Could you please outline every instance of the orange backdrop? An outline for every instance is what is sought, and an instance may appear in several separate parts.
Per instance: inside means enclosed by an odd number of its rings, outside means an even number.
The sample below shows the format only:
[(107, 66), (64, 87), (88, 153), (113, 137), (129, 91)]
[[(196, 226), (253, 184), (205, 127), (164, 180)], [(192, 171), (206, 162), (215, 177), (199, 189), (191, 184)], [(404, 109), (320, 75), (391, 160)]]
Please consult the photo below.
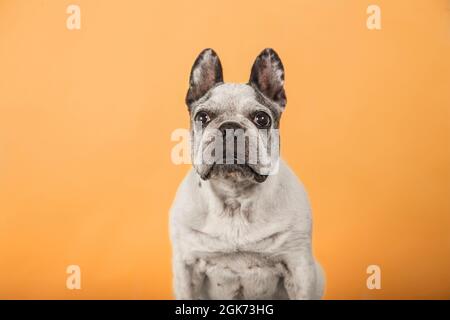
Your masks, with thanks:
[[(172, 130), (189, 126), (184, 100), (190, 68), (197, 54), (205, 47), (213, 47), (221, 57), (226, 81), (246, 82), (255, 56), (265, 47), (275, 47), (285, 63), (288, 106), (282, 120), (282, 154), (308, 188), (314, 215), (314, 251), (327, 273), (327, 298), (450, 298), (450, 1), (441, 0), (355, 0), (227, 1), (0, 0), (0, 298), (172, 298), (168, 211), (176, 189), (189, 165), (174, 166), (170, 158)], [(382, 11), (382, 31), (369, 31), (366, 27), (367, 5), (378, 4)], [(82, 290), (66, 290), (66, 267), (72, 263), (81, 266)], [(73, 2), (81, 7), (81, 30), (69, 31), (66, 27), (66, 7)], [(382, 290), (366, 289), (366, 267), (371, 264), (380, 265)]]

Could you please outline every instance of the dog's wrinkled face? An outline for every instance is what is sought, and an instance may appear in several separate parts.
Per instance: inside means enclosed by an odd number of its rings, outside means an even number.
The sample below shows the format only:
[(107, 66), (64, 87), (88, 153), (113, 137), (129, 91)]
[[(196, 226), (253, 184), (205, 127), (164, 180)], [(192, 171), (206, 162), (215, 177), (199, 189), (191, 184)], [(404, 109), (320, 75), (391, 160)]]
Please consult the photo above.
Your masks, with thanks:
[(221, 64), (219, 58), (212, 49), (205, 49), (196, 59), (191, 72), (189, 90), (186, 99), (191, 118), (191, 136), (192, 146), (191, 155), (195, 169), (202, 179), (226, 179), (234, 182), (247, 181), (264, 182), (268, 175), (275, 173), (278, 168), (279, 152), (279, 138), (278, 131), (281, 114), (286, 104), (286, 98), (284, 90), (284, 71), (282, 63), (275, 51), (271, 49), (266, 49), (257, 57), (252, 68), (249, 83), (245, 84), (224, 83)]

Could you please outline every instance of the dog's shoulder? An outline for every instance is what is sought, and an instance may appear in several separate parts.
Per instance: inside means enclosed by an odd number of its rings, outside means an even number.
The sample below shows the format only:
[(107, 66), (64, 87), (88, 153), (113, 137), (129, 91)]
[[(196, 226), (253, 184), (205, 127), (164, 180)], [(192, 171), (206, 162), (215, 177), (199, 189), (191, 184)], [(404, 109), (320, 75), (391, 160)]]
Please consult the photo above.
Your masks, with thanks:
[(277, 178), (277, 182), (274, 187), (273, 194), (277, 195), (272, 198), (278, 211), (284, 212), (284, 217), (290, 219), (294, 225), (298, 225), (298, 220), (301, 220), (300, 226), (303, 227), (310, 226), (311, 218), (311, 208), (309, 198), (306, 190), (302, 182), (295, 173), (285, 161), (281, 159), (280, 162), (280, 166)]
[(211, 196), (211, 192), (208, 188), (208, 181), (202, 180), (193, 167), (184, 178), (180, 184), (176, 193), (175, 198), (170, 209), (170, 217), (169, 222), (171, 230), (184, 233), (194, 229), (198, 229), (204, 224), (209, 212), (217, 201), (218, 200)]
[(201, 188), (201, 180), (198, 176), (193, 169), (190, 169), (180, 184), (177, 190), (174, 200), (170, 209), (170, 223), (173, 224), (178, 220), (183, 219), (183, 216), (189, 216), (188, 212), (189, 213), (194, 212), (200, 212), (202, 202), (199, 193), (194, 191)]
[(294, 205), (309, 206), (309, 204), (307, 192), (302, 182), (298, 176), (284, 160), (280, 158), (280, 165), (277, 180), (278, 183), (276, 184), (277, 192), (289, 198), (290, 199), (282, 199), (286, 204), (292, 203), (296, 203)]

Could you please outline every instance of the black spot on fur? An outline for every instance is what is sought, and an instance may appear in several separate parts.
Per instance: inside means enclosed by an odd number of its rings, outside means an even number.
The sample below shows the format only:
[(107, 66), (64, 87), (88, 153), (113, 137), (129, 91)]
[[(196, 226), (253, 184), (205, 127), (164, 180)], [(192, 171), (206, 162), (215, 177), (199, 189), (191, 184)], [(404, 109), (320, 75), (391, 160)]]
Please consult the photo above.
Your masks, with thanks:
[(236, 290), (235, 294), (234, 299), (238, 300), (242, 300), (244, 299), (244, 295), (243, 292), (244, 288), (243, 288), (242, 284), (240, 284), (238, 289)]

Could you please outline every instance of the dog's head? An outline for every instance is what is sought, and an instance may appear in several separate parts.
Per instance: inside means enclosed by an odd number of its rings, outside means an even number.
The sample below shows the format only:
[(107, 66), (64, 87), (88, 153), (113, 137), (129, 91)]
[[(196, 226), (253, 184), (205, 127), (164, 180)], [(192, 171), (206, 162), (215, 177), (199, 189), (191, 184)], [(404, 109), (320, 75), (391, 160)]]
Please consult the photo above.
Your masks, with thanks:
[(250, 81), (246, 84), (224, 83), (221, 63), (216, 53), (211, 49), (205, 49), (200, 54), (193, 65), (190, 77), (190, 84), (186, 99), (191, 119), (191, 155), (195, 169), (202, 179), (230, 179), (236, 182), (247, 180), (259, 182), (265, 181), (268, 175), (275, 173), (278, 168), (279, 154), (279, 137), (278, 133), (280, 118), (286, 104), (286, 98), (284, 88), (284, 69), (280, 58), (273, 49), (264, 49), (256, 59), (251, 70)]

